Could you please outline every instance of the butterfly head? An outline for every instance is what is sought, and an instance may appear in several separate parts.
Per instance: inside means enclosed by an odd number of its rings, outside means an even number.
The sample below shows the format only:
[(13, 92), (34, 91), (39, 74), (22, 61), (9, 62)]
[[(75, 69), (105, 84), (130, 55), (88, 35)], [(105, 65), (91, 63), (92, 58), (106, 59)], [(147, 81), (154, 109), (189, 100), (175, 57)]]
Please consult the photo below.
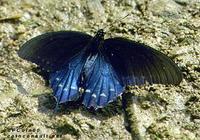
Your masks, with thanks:
[(103, 29), (99, 29), (96, 34), (96, 36), (103, 37), (104, 35), (105, 34)]
[(105, 34), (103, 29), (99, 29), (96, 34), (94, 38), (98, 40), (97, 41), (99, 40), (100, 41), (104, 40), (104, 34)]

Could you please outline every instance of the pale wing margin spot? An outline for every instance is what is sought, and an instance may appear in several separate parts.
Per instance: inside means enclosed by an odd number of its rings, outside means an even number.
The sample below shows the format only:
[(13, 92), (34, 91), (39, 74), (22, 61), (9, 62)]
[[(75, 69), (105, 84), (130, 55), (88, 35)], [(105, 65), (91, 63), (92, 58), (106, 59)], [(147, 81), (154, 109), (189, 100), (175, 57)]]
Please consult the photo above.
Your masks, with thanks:
[(72, 89), (76, 90), (77, 88), (73, 86), (71, 86), (71, 90)]
[(64, 91), (68, 91), (68, 89), (66, 88), (64, 88)]
[(96, 98), (96, 94), (93, 93), (92, 96), (94, 98)]
[(88, 89), (84, 92), (91, 93), (91, 90)]
[(106, 94), (105, 93), (101, 93), (100, 96), (102, 97), (106, 97)]
[(63, 87), (63, 85), (61, 84), (59, 84), (58, 87)]

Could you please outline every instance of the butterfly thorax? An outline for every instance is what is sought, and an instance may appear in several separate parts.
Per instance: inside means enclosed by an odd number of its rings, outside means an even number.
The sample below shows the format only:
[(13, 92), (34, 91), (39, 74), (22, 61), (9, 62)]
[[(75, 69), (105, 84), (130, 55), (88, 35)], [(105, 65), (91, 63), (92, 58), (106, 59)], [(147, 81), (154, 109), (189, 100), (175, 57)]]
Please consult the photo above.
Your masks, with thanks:
[(104, 29), (99, 29), (96, 34), (91, 40), (88, 45), (88, 46), (90, 53), (94, 53), (95, 54), (99, 52), (99, 51), (103, 46), (104, 38), (104, 34), (105, 34), (103, 30)]

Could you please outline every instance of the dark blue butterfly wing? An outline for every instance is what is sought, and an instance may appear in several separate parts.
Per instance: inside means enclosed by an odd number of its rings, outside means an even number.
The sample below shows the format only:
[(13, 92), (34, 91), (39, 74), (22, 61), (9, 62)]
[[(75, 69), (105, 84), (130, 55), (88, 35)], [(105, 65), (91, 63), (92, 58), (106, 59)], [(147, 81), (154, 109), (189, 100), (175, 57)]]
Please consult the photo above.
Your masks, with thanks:
[(22, 46), (18, 52), (18, 53), (20, 57), (35, 63), (39, 65), (42, 68), (46, 70), (54, 71), (60, 69), (60, 68), (67, 60), (71, 58), (78, 53), (85, 47), (92, 37), (90, 35), (79, 32), (71, 31), (60, 31), (58, 32), (51, 32), (40, 35), (28, 41)]
[(62, 66), (62, 69), (52, 73), (50, 73), (50, 84), (54, 92), (54, 95), (57, 100), (58, 103), (64, 103), (68, 101), (73, 101), (77, 100), (80, 96), (79, 91), (79, 82), (81, 73), (86, 60), (86, 58), (84, 55), (84, 51), (80, 53), (71, 58), (67, 63)]
[(90, 108), (91, 107), (95, 108), (95, 109), (104, 107), (105, 106), (110, 102), (111, 102), (117, 98), (123, 91), (123, 87), (120, 81), (112, 67), (110, 63), (106, 60), (107, 58), (101, 54), (96, 54), (95, 56), (89, 57), (84, 68), (85, 70), (85, 75), (86, 79), (84, 88), (85, 90), (83, 101), (83, 103), (86, 107)]
[(155, 83), (166, 84), (179, 84), (182, 79), (182, 75), (180, 71), (176, 65), (170, 58), (156, 50), (147, 46), (135, 42), (127, 39), (121, 38), (112, 38), (114, 39), (109, 39), (105, 40), (104, 47), (107, 55), (112, 65), (121, 79), (125, 85), (142, 85), (147, 83), (151, 84)]

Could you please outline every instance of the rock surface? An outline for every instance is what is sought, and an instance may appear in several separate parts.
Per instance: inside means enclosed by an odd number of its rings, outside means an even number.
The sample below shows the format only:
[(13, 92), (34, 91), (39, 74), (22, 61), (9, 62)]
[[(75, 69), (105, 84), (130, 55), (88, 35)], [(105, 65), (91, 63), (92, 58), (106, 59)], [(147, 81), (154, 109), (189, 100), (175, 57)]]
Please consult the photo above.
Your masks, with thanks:
[[(148, 140), (153, 139), (189, 139), (194, 140), (200, 139), (200, 36), (200, 3), (196, 0), (189, 2), (186, 0), (136, 0), (132, 1), (128, 0), (111, 0), (107, 1), (103, 0), (58, 0), (25, 0), (12, 2), (14, 0), (1, 0), (0, 3), (0, 138), (13, 139), (25, 137), (46, 137), (64, 139), (81, 139), (85, 140), (94, 139), (117, 139), (121, 140), (142, 139)], [(172, 86), (156, 85), (140, 87), (132, 87), (125, 95), (125, 101), (126, 105), (125, 110), (126, 117), (125, 118), (121, 98), (103, 109), (96, 112), (92, 112), (81, 106), (62, 106), (58, 112), (53, 111), (55, 104), (52, 97), (52, 92), (45, 83), (44, 79), (33, 70), (36, 66), (31, 63), (21, 59), (17, 56), (17, 51), (25, 41), (33, 37), (48, 31), (71, 30), (86, 32), (92, 35), (101, 27), (105, 27), (107, 33), (105, 37), (122, 36), (146, 44), (166, 54), (174, 60), (180, 68), (184, 76), (184, 79), (179, 86)]]

